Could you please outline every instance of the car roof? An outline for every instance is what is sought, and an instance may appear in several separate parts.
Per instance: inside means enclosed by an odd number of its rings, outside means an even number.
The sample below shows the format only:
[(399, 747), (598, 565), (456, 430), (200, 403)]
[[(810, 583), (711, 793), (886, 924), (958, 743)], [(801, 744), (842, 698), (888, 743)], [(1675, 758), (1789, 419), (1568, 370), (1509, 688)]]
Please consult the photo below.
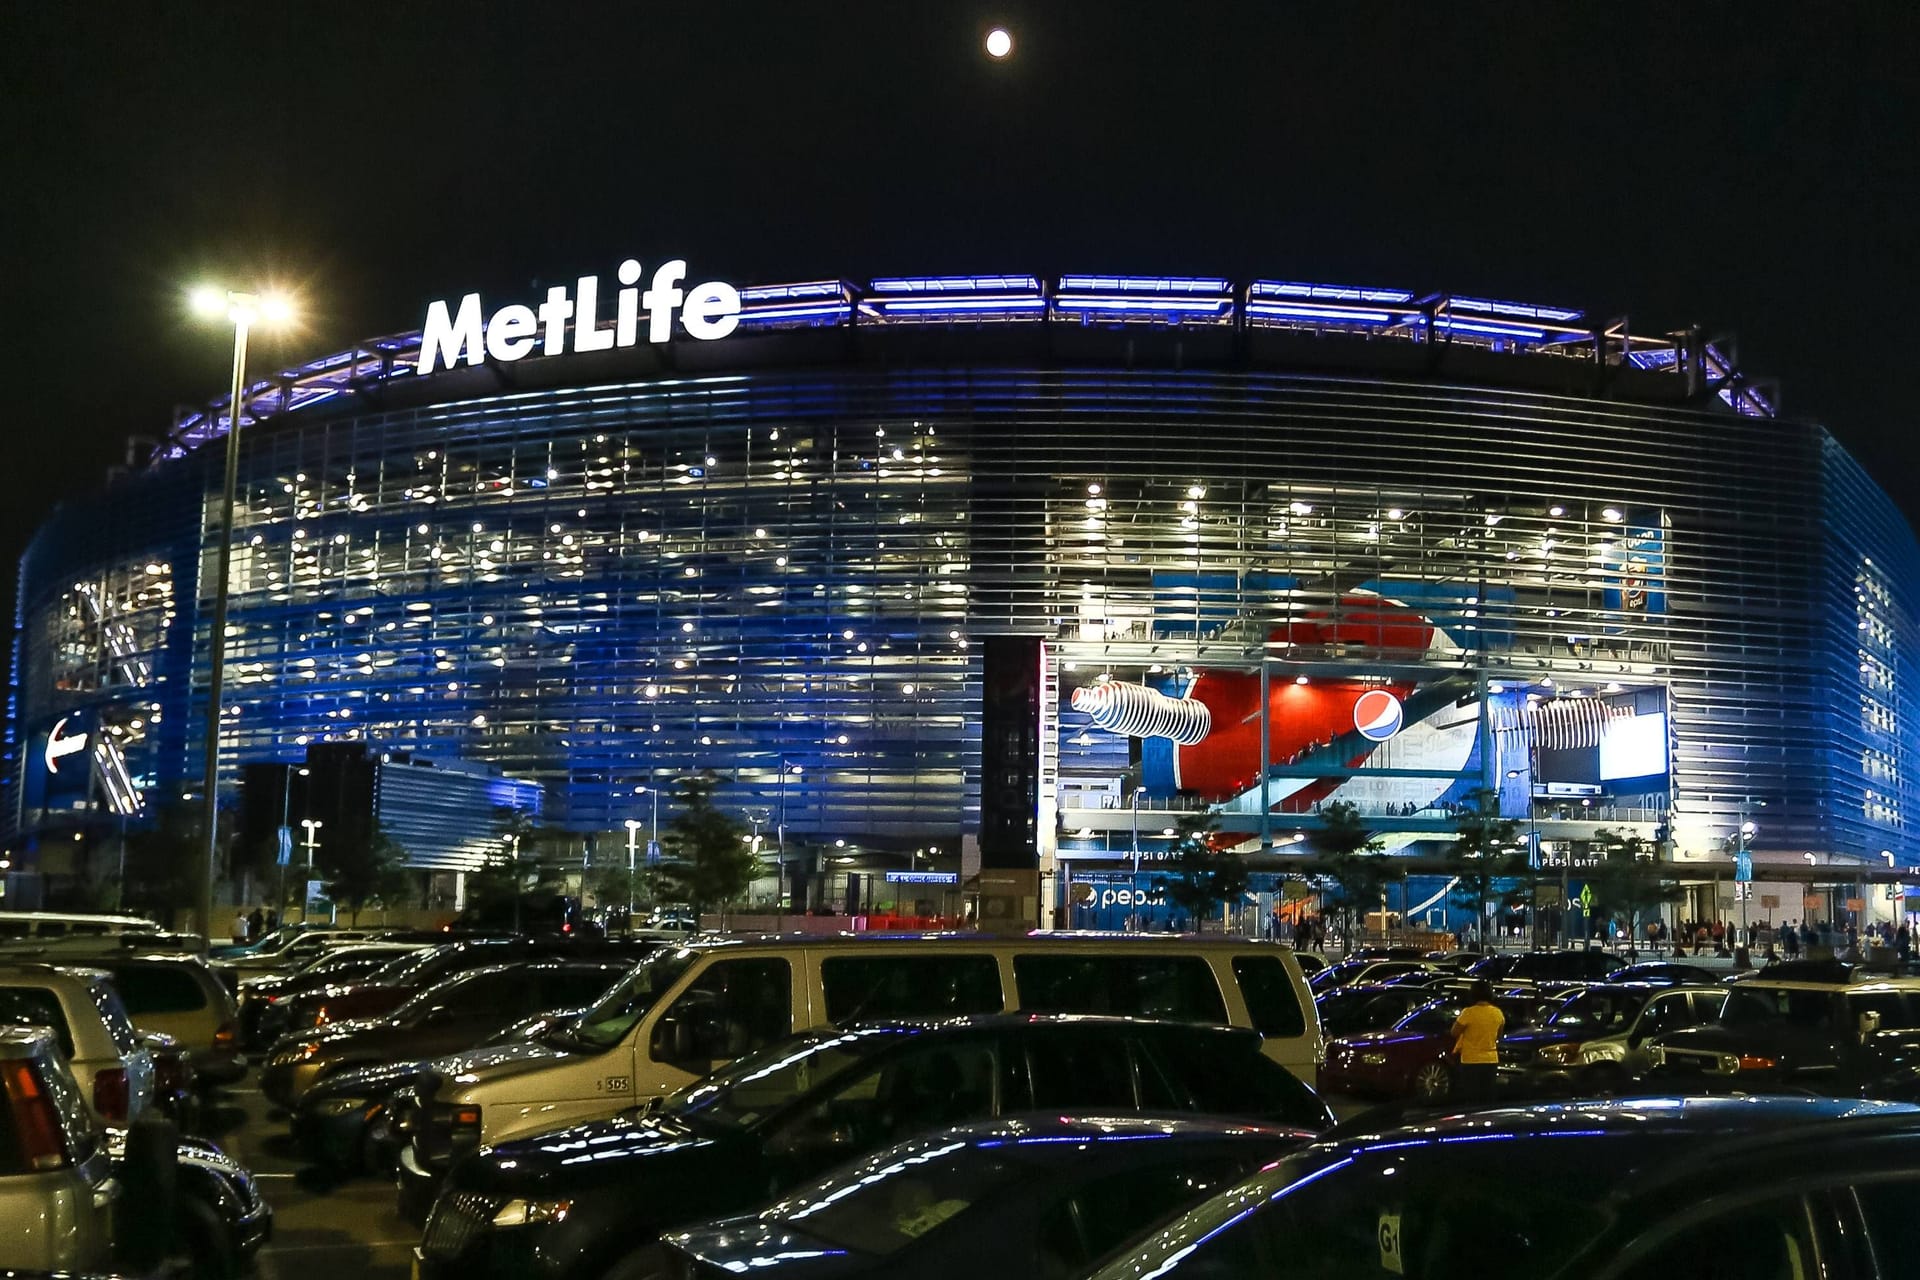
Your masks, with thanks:
[(1884, 992), (1893, 991), (1920, 992), (1920, 978), (1882, 978), (1845, 982), (1830, 982), (1807, 980), (1768, 980), (1758, 975), (1745, 979), (1730, 990), (1753, 989), (1803, 990), (1833, 993), (1852, 993), (1872, 991)]
[[(793, 933), (770, 933), (717, 936), (697, 935), (689, 937), (681, 946), (692, 949), (737, 949), (746, 946), (790, 948), (800, 950), (899, 946), (916, 942), (941, 942), (1029, 946), (1066, 946), (1089, 943), (1146, 949), (1174, 946), (1183, 951), (1192, 949), (1287, 952), (1293, 949), (1278, 942), (1181, 933), (1128, 934), (1093, 931), (1035, 931), (1009, 936), (977, 932), (874, 932), (825, 936)], [(1366, 963), (1383, 963), (1385, 958), (1371, 958)]]
[(1657, 1133), (1699, 1137), (1780, 1132), (1850, 1120), (1870, 1121), (1894, 1130), (1920, 1132), (1920, 1105), (1854, 1099), (1756, 1095), (1667, 1097), (1533, 1104), (1441, 1114), (1424, 1113), (1416, 1122), (1379, 1124), (1380, 1113), (1361, 1114), (1322, 1136), (1320, 1147), (1344, 1145), (1356, 1152), (1381, 1144), (1423, 1145), (1428, 1142), (1506, 1137)]
[(1152, 1136), (1219, 1139), (1246, 1137), (1282, 1138), (1305, 1136), (1310, 1132), (1267, 1122), (1181, 1113), (1159, 1115), (1139, 1112), (1064, 1114), (1056, 1112), (1017, 1113), (942, 1129), (937, 1134), (940, 1141), (956, 1140), (975, 1146), (1018, 1145), (1022, 1142), (1057, 1142), (1064, 1138), (1084, 1137), (1089, 1139)]
[(859, 1019), (831, 1027), (818, 1029), (820, 1034), (832, 1035), (855, 1029), (894, 1029), (921, 1032), (956, 1032), (1034, 1027), (1120, 1028), (1181, 1035), (1201, 1034), (1242, 1037), (1258, 1042), (1260, 1035), (1248, 1028), (1117, 1015), (1028, 1012), (941, 1016)]

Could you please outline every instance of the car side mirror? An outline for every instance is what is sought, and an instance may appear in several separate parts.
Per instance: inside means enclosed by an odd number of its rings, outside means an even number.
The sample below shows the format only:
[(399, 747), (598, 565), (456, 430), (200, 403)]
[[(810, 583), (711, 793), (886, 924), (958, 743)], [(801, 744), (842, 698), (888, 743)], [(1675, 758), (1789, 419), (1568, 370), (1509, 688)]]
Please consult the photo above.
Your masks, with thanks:
[(696, 1038), (693, 1027), (681, 1018), (667, 1015), (655, 1024), (649, 1042), (650, 1057), (655, 1061), (673, 1064), (683, 1064), (696, 1059)]
[(1857, 1021), (1859, 1039), (1863, 1044), (1879, 1031), (1881, 1024), (1881, 1013), (1875, 1009), (1859, 1014)]

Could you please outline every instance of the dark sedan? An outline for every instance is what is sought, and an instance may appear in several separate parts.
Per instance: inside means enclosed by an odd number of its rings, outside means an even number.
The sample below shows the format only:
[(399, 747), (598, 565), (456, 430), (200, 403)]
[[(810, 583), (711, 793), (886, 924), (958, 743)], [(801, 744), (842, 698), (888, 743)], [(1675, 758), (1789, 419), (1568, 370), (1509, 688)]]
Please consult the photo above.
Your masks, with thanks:
[[(1454, 1076), (1451, 1029), (1469, 1000), (1463, 996), (1433, 1000), (1384, 1030), (1356, 1034), (1328, 1041), (1319, 1086), (1328, 1093), (1413, 1099), (1425, 1103), (1441, 1102), (1451, 1094)], [(1509, 1035), (1530, 1026), (1553, 1003), (1534, 996), (1502, 996), (1494, 1000), (1505, 1016)]]
[(1402, 1128), (1358, 1120), (1212, 1198), (1092, 1272), (1096, 1280), (1223, 1280), (1230, 1277), (1294, 1280), (1397, 1276), (1415, 1280), (1644, 1280), (1663, 1277), (1750, 1280), (1826, 1277), (1885, 1280), (1913, 1275), (1910, 1236), (1913, 1190), (1920, 1181), (1920, 1109), (1891, 1104), (1810, 1099), (1664, 1098), (1614, 1103), (1575, 1103), (1425, 1117)]
[(332, 1027), (308, 1036), (289, 1036), (274, 1047), (259, 1075), (262, 1092), (277, 1106), (292, 1107), (317, 1080), (348, 1067), (437, 1057), (471, 1048), (508, 1025), (543, 1009), (589, 1004), (626, 973), (630, 966), (609, 959), (501, 965), (462, 973), (423, 991), (386, 1017)]
[(1315, 1001), (1323, 1036), (1330, 1039), (1389, 1027), (1414, 1010), (1432, 1002), (1439, 994), (1415, 985), (1377, 984), (1365, 983), (1340, 987), (1319, 996)]
[(619, 958), (633, 964), (657, 948), (658, 944), (615, 942), (561, 935), (532, 938), (470, 938), (442, 944), (396, 961), (358, 983), (328, 986), (293, 999), (288, 1021), (289, 1034), (339, 1022), (377, 1017), (394, 1010), (421, 991), (459, 972), (511, 962), (544, 958)]
[[(339, 1173), (377, 1172), (390, 1169), (399, 1149), (392, 1111), (392, 1100), (417, 1088), (431, 1065), (426, 1060), (409, 1060), (346, 1069), (327, 1076), (302, 1094), (290, 1122), (293, 1139), (304, 1155), (326, 1168)], [(564, 1034), (564, 1028), (584, 1013), (584, 1009), (545, 1011), (524, 1019), (492, 1035), (473, 1047), (507, 1044)]]
[(265, 1049), (288, 1030), (294, 1000), (311, 992), (370, 979), (376, 972), (424, 949), (424, 943), (371, 943), (340, 947), (328, 952), (293, 974), (256, 976), (240, 980), (237, 993), (241, 1044), (249, 1050)]
[(599, 1277), (621, 1257), (656, 1240), (664, 1230), (747, 1210), (844, 1162), (928, 1130), (1034, 1110), (1234, 1114), (1318, 1131), (1331, 1123), (1329, 1110), (1296, 1077), (1261, 1054), (1261, 1038), (1251, 1031), (1121, 1019), (1042, 1015), (993, 1015), (932, 1023), (872, 1025), (806, 1033), (752, 1054), (671, 1098), (650, 1119), (618, 1118), (490, 1147), (454, 1164), (429, 1218), (418, 1255), (422, 1280), (526, 1280), (533, 1277)]
[(644, 1274), (649, 1264), (689, 1280), (753, 1274), (839, 1278), (879, 1274), (915, 1276), (917, 1280), (968, 1280), (985, 1275), (1032, 1276), (1066, 1275), (1094, 1264), (1181, 1210), (1270, 1163), (1312, 1136), (1302, 1131), (1224, 1120), (1166, 1117), (1037, 1117), (986, 1122), (927, 1135), (857, 1161), (757, 1213), (666, 1235), (652, 1259), (636, 1257), (614, 1270), (615, 1277)]

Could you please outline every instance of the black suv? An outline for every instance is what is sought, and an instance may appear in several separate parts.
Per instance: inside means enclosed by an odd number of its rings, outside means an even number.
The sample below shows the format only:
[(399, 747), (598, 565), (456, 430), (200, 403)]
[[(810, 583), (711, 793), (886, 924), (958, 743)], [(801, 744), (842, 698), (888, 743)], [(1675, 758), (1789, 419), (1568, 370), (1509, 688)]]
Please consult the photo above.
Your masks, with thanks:
[(1469, 970), (1472, 976), (1498, 983), (1527, 982), (1543, 984), (1605, 981), (1626, 964), (1624, 960), (1601, 950), (1565, 950), (1496, 954), (1485, 958)]
[(1656, 1037), (1649, 1048), (1651, 1063), (1644, 1082), (1651, 1088), (1695, 1091), (1795, 1089), (1825, 1094), (1907, 1097), (1913, 1088), (1907, 1079), (1920, 1055), (1920, 982), (1905, 980), (1846, 984), (1769, 982), (1751, 978), (1730, 986), (1719, 1020)]
[(885, 1023), (809, 1032), (759, 1051), (673, 1096), (650, 1118), (629, 1115), (482, 1149), (453, 1166), (426, 1225), (418, 1259), (420, 1280), (535, 1280), (540, 1277), (599, 1278), (614, 1261), (673, 1227), (745, 1211), (835, 1166), (923, 1131), (1023, 1112), (1232, 1114), (1318, 1131), (1331, 1125), (1332, 1115), (1312, 1091), (1261, 1051), (1261, 1037), (1253, 1031), (1111, 1018), (1028, 1015), (987, 1015), (927, 1023)]

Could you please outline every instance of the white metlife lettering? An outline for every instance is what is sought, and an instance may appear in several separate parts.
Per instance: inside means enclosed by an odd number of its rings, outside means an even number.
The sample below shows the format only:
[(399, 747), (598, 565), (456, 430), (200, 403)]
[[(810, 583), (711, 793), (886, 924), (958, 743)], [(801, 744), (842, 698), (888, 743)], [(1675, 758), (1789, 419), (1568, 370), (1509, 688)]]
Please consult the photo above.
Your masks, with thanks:
[(638, 288), (644, 271), (639, 261), (629, 259), (619, 266), (612, 330), (601, 328), (599, 277), (580, 277), (570, 297), (565, 286), (552, 287), (537, 308), (521, 304), (502, 305), (483, 321), (481, 294), (469, 293), (454, 308), (444, 299), (430, 303), (423, 327), (417, 373), (424, 374), (459, 364), (478, 365), (485, 359), (510, 363), (531, 354), (537, 345), (544, 356), (565, 354), (570, 332), (572, 351), (589, 352), (637, 345), (642, 307), (648, 316), (647, 341), (661, 344), (671, 340), (676, 309), (686, 335), (705, 342), (729, 336), (738, 327), (741, 305), (738, 289), (718, 281), (683, 287), (688, 264), (677, 258), (659, 263), (646, 290)]

